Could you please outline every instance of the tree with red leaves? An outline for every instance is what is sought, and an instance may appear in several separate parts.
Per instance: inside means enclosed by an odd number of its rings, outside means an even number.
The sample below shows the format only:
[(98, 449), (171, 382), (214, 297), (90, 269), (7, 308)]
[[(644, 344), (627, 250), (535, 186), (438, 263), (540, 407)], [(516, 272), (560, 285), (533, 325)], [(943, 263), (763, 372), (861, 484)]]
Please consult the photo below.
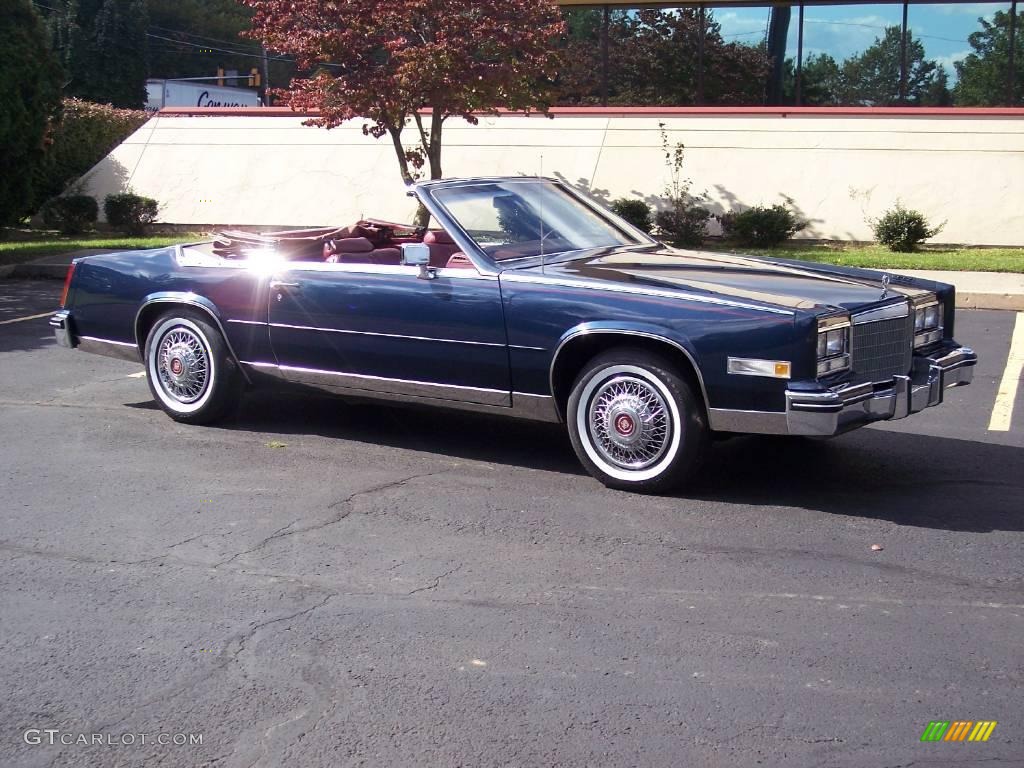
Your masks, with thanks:
[[(559, 10), (552, 0), (239, 0), (254, 11), (250, 37), (260, 40), (270, 50), (295, 56), (299, 69), (312, 74), (294, 80), (280, 95), (296, 110), (317, 109), (320, 114), (307, 123), (332, 129), (349, 120), (365, 118), (364, 133), (379, 138), (390, 135), (405, 183), (412, 183), (420, 168), (428, 164), (430, 178), (442, 178), (441, 158), (443, 125), (448, 118), (458, 116), (475, 125), (479, 114), (498, 114), (500, 109), (529, 113), (532, 109), (546, 113), (551, 102), (549, 85), (557, 65), (555, 43), (564, 30)], [(416, 142), (411, 149), (403, 146), (402, 131), (409, 124), (415, 125)]]

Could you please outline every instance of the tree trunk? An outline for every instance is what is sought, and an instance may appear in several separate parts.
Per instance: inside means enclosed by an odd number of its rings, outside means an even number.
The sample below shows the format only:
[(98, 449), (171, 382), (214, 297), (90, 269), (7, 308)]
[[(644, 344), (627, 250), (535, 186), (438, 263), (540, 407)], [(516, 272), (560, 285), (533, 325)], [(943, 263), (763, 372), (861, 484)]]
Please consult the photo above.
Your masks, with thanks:
[(431, 119), (431, 126), (428, 153), (428, 157), (430, 168), (431, 179), (439, 179), (443, 178), (441, 159), (442, 153), (442, 134), (444, 117), (439, 115), (439, 111), (435, 109)]
[[(391, 136), (398, 160), (402, 178), (407, 187), (413, 185), (415, 181), (410, 170), (405, 150), (402, 144), (401, 137), (402, 128), (397, 128), (389, 127), (388, 131)], [(419, 228), (425, 228), (429, 226), (430, 218), (430, 213), (419, 201), (413, 224)]]
[(405, 151), (402, 144), (401, 138), (402, 128), (389, 126), (387, 129), (392, 139), (393, 144), (399, 164), (401, 176), (404, 183), (408, 186), (414, 184), (415, 181), (410, 171)]

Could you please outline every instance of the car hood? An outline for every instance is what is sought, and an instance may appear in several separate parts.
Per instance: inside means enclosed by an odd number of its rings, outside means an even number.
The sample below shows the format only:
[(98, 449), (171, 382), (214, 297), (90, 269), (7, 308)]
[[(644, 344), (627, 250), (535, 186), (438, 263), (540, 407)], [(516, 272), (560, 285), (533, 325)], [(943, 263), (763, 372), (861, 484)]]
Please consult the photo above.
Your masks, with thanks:
[(796, 266), (791, 263), (727, 253), (673, 249), (657, 246), (649, 248), (600, 249), (540, 266), (531, 266), (528, 271), (552, 277), (569, 279), (574, 278), (640, 288), (708, 293), (786, 308), (811, 310), (827, 308), (853, 310), (899, 295), (912, 295), (924, 292), (905, 285), (889, 285), (885, 294), (881, 274), (854, 277), (815, 269), (816, 265)]

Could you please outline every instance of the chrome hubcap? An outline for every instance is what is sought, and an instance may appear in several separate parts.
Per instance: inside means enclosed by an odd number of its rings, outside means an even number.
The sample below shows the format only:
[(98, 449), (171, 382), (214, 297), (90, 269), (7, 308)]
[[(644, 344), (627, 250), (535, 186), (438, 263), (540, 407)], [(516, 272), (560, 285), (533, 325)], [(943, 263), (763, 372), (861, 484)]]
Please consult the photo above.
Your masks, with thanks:
[(670, 442), (672, 426), (667, 406), (661, 394), (650, 384), (641, 378), (630, 375), (619, 375), (610, 379), (595, 390), (589, 410), (588, 421), (593, 444), (608, 461), (624, 469), (641, 470), (660, 460)]
[(199, 336), (190, 329), (179, 327), (168, 332), (160, 342), (157, 368), (161, 386), (174, 399), (184, 404), (190, 404), (200, 399), (206, 390), (208, 379), (208, 357), (204, 346)]

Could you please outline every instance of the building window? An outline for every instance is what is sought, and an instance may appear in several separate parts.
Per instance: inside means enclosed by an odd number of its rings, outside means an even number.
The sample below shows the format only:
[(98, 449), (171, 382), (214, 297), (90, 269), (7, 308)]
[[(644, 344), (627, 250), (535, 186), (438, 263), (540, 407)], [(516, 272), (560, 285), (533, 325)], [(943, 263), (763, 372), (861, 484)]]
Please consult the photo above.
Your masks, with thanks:
[(556, 84), (560, 104), (635, 106), (750, 106), (773, 105), (826, 106), (1018, 106), (1024, 86), (1024, 41), (1017, 2), (833, 4), (807, 1), (800, 3), (754, 6), (705, 4), (647, 7), (602, 6), (564, 9), (569, 31), (563, 43), (567, 60)]

